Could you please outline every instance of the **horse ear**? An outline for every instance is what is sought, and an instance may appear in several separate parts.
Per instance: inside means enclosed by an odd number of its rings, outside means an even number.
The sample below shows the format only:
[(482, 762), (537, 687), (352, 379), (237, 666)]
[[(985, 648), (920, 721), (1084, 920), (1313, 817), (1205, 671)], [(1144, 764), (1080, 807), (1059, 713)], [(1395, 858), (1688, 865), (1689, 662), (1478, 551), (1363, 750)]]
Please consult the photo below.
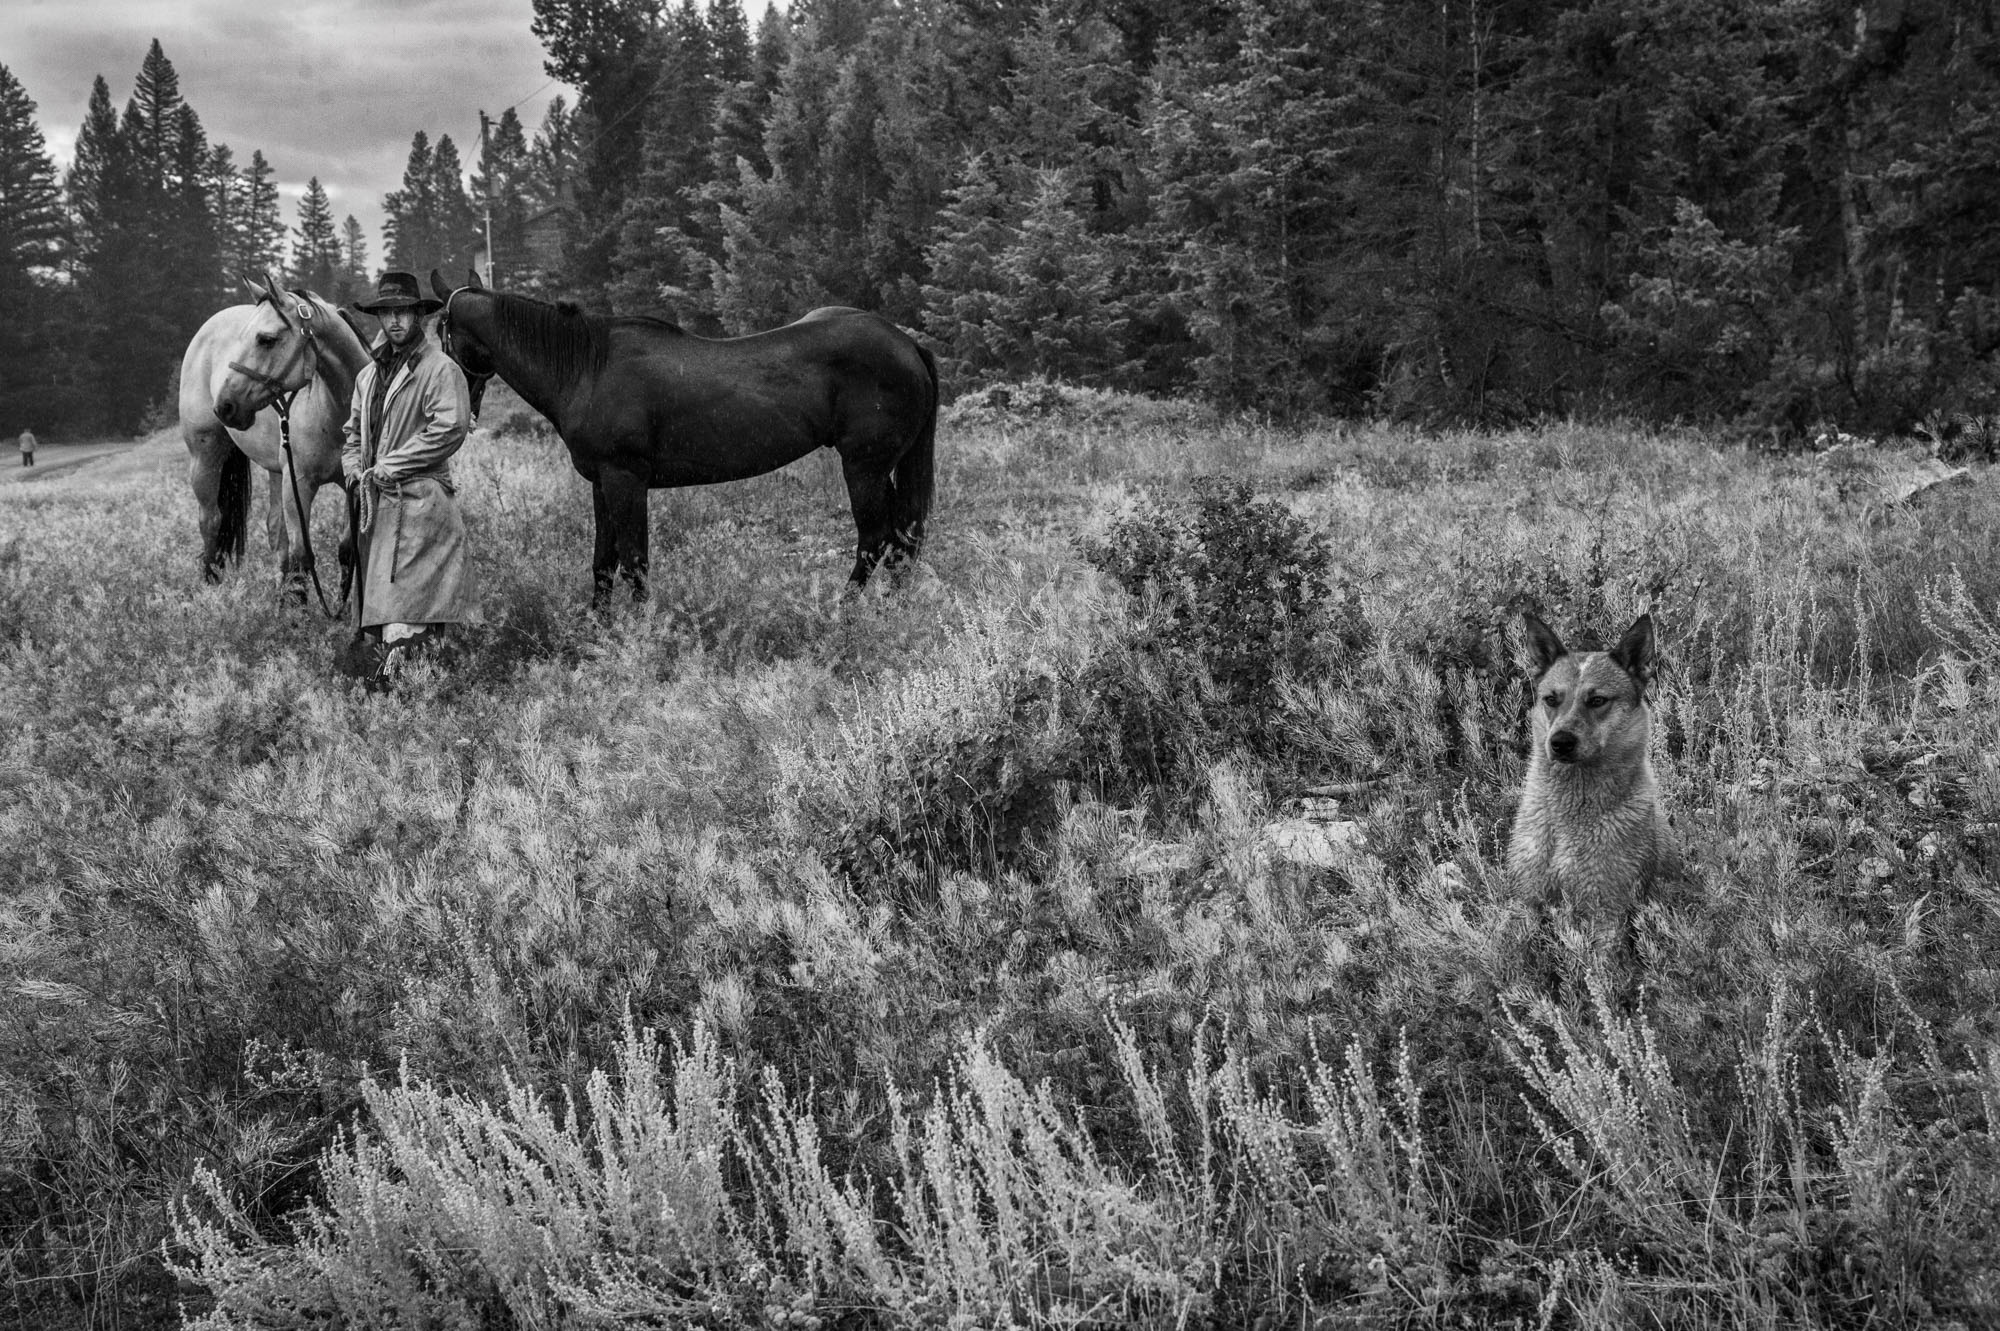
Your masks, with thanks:
[(439, 269), (433, 268), (431, 272), (431, 282), (434, 293), (438, 299), (448, 300), (453, 291), (446, 284)]
[(239, 274), (239, 279), (247, 290), (254, 296), (261, 297), (264, 293), (264, 289), (255, 278), (247, 274)]
[(292, 317), (281, 298), (279, 290), (270, 273), (266, 270), (262, 273), (263, 285), (263, 292), (288, 326), (292, 324)]
[(468, 267), (468, 286), (474, 289), (485, 290), (485, 285), (481, 279), (476, 267)]

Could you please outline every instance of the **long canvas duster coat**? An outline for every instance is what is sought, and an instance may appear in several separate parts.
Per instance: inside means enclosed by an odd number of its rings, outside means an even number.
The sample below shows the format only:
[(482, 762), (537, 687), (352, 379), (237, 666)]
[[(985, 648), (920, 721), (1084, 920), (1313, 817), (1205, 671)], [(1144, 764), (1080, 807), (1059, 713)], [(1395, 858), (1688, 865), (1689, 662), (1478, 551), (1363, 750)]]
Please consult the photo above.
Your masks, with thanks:
[(377, 485), (377, 509), (372, 530), (362, 536), (360, 629), (394, 623), (428, 624), (473, 622), (478, 618), (476, 598), (467, 563), (465, 532), (448, 461), (464, 442), (470, 417), (469, 392), (463, 372), (426, 334), (418, 352), (397, 370), (386, 391), (379, 422), (371, 418), (371, 402), (380, 367), (372, 362), (357, 376), (349, 419), (345, 427), (344, 473), (351, 482), (371, 468)]

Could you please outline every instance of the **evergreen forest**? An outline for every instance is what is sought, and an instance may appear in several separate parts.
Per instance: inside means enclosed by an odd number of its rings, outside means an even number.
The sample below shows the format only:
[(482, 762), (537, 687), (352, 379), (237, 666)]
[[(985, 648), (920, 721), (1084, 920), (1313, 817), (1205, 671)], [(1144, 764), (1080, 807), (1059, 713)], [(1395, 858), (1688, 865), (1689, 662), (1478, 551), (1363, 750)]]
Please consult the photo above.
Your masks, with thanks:
[[(878, 310), (930, 338), (956, 391), (1031, 376), (1201, 400), (1283, 419), (1319, 413), (1480, 424), (1573, 415), (1730, 423), (1783, 442), (1823, 426), (1884, 433), (1983, 419), (2000, 400), (2000, 230), (2000, 38), (1992, 5), (1972, 0), (1321, 0), (801, 0), (751, 21), (735, 0), (534, 0), (547, 71), (572, 89), (532, 132), (506, 110), (467, 161), (448, 133), (416, 125), (403, 184), (386, 197), (381, 264), (456, 272), (481, 257), (489, 201), (498, 283), (611, 311), (658, 313), (711, 336), (759, 330), (831, 302)], [(0, 288), (9, 311), (0, 414), (83, 430), (136, 430), (162, 399), (184, 338), (259, 266), (344, 299), (372, 279), (363, 229), (337, 224), (316, 181), (290, 221), (280, 216), (270, 162), (211, 143), (156, 41), (121, 115), (100, 78), (71, 168), (59, 181), (20, 83), (0, 68)]]

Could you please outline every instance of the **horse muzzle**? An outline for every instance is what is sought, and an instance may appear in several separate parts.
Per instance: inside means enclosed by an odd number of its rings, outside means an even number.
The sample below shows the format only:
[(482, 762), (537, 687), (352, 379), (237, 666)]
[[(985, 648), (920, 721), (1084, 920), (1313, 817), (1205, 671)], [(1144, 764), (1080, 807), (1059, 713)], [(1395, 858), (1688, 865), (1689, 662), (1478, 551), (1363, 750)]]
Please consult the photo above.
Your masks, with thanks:
[(216, 401), (214, 405), (214, 414), (229, 429), (242, 430), (250, 428), (255, 418), (255, 412), (247, 409), (239, 402), (232, 398), (224, 398)]

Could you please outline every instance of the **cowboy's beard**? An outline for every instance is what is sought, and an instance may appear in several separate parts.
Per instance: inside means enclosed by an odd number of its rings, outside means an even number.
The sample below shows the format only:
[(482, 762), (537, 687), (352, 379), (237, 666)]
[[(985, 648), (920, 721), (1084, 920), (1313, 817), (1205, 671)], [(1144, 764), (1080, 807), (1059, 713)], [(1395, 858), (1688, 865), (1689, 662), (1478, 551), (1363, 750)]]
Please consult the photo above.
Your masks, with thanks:
[(422, 317), (412, 315), (406, 318), (385, 318), (381, 319), (383, 331), (391, 346), (399, 351), (405, 348), (422, 333)]

